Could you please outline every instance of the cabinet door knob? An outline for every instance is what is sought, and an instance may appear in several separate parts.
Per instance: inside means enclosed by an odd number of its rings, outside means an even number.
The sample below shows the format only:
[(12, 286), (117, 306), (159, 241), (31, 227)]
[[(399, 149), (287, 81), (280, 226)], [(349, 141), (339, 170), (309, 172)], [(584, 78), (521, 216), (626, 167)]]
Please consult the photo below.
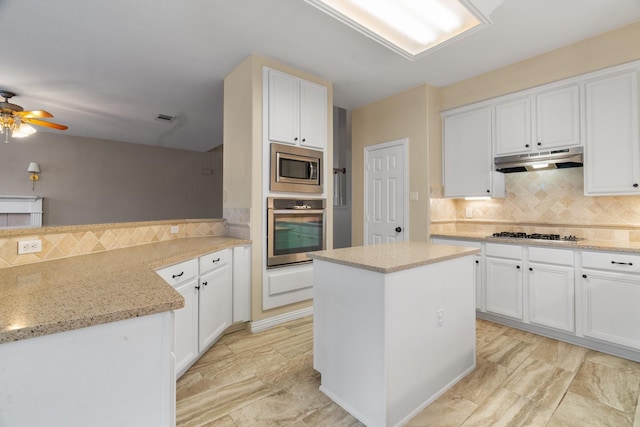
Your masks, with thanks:
[(486, 193), (490, 193), (490, 190), (488, 189), (487, 188)]
[(530, 144), (526, 144), (525, 147), (528, 148), (530, 147)]
[(200, 286), (195, 286), (195, 289), (198, 290), (200, 289)]
[(533, 271), (533, 268), (529, 267), (529, 271)]
[(207, 283), (206, 281), (202, 283), (203, 286), (207, 286), (208, 285), (208, 281)]
[(639, 186), (638, 183), (634, 183), (633, 186), (635, 188), (637, 188)]
[(518, 269), (522, 268), (518, 265), (518, 266), (515, 267)]
[(588, 277), (586, 276), (588, 275), (584, 274), (581, 276), (586, 279)]
[(298, 141), (298, 137), (294, 137), (294, 141)]
[(537, 146), (541, 146), (543, 144), (541, 142), (537, 142)]
[(478, 264), (479, 264), (479, 260), (475, 260), (475, 263)]
[(306, 142), (306, 138), (304, 138), (303, 137), (302, 142)]

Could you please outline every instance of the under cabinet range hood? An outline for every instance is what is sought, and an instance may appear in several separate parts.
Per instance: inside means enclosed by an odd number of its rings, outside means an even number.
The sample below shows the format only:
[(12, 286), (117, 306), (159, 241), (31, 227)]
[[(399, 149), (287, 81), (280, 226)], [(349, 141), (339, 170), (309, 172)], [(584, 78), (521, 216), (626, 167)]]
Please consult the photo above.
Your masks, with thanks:
[(494, 157), (495, 170), (500, 172), (507, 173), (531, 171), (579, 167), (583, 166), (583, 147), (573, 147), (573, 148), (544, 151), (533, 153)]

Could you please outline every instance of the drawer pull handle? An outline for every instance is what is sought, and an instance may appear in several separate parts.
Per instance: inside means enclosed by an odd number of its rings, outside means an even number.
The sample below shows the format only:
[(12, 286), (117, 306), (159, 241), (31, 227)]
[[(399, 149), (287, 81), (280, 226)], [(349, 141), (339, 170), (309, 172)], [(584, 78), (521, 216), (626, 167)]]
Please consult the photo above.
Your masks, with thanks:
[(218, 258), (211, 261), (214, 263), (221, 261), (220, 260), (220, 258)]
[(611, 261), (611, 264), (624, 265), (632, 266), (634, 264), (631, 262), (621, 262)]
[(181, 277), (184, 273), (185, 272), (180, 272), (182, 273), (172, 275), (172, 279), (173, 277), (174, 279), (178, 277)]

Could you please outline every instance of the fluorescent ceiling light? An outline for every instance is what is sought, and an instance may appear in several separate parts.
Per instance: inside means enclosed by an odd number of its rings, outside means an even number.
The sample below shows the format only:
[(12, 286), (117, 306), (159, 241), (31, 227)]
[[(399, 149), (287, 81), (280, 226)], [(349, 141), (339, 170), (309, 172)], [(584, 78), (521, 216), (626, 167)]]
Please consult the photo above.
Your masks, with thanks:
[(409, 59), (414, 60), (434, 49), (470, 33), (490, 23), (489, 15), (503, 0), (304, 0), (312, 5)]

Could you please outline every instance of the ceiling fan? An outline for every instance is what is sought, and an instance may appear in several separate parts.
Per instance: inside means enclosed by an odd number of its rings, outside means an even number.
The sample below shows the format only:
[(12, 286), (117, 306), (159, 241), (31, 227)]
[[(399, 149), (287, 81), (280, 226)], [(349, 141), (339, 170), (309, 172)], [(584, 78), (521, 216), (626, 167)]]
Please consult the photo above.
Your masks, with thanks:
[(21, 106), (9, 102), (9, 100), (17, 94), (4, 90), (0, 90), (0, 96), (4, 98), (4, 101), (0, 102), (0, 133), (5, 133), (5, 142), (9, 142), (9, 131), (11, 131), (11, 136), (19, 138), (29, 136), (37, 131), (31, 125), (41, 126), (61, 130), (65, 130), (69, 127), (59, 124), (39, 119), (53, 117), (52, 113), (42, 110), (37, 110), (25, 111)]

